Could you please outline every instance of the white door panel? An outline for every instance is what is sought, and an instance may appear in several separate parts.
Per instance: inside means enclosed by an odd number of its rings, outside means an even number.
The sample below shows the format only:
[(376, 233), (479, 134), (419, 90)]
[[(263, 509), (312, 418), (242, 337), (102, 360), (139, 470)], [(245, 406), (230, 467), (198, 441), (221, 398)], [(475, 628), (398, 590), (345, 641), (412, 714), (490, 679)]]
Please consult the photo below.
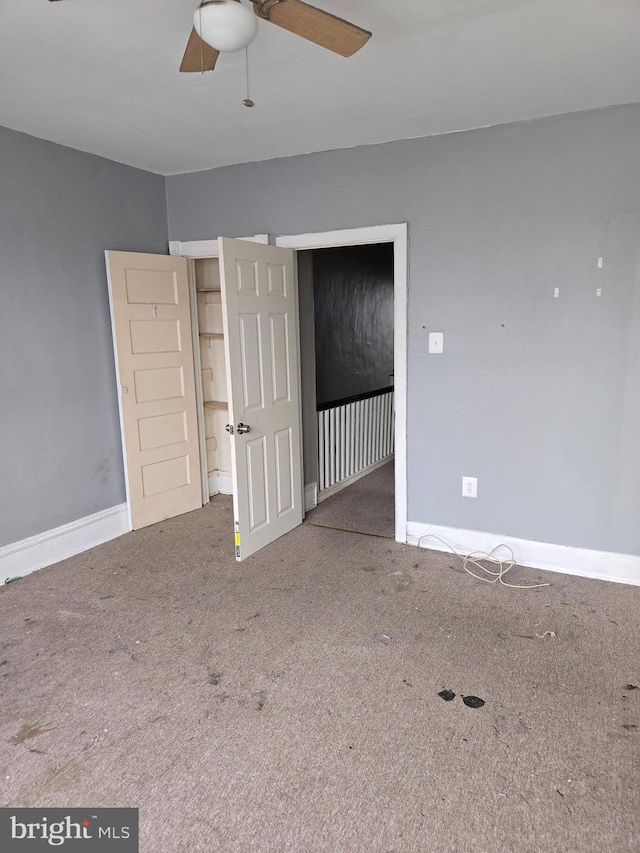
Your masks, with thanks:
[(202, 505), (199, 465), (199, 452), (187, 269), (185, 258), (122, 252), (106, 252), (116, 365), (119, 385), (122, 432), (128, 503), (132, 528), (136, 529), (197, 508)]
[[(220, 237), (221, 278), (229, 395), (229, 423), (233, 425), (232, 452), (237, 559), (243, 559), (301, 523), (303, 515), (299, 372), (294, 258), (292, 251)], [(239, 424), (246, 424), (251, 430), (243, 434), (237, 430)]]

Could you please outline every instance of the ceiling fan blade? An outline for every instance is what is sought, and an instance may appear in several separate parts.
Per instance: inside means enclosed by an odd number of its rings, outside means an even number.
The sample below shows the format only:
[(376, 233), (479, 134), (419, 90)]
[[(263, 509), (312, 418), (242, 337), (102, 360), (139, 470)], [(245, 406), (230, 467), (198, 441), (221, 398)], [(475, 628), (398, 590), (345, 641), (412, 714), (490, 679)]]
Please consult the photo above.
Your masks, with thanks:
[(180, 72), (195, 72), (210, 71), (214, 69), (217, 59), (219, 55), (219, 51), (209, 45), (200, 38), (193, 27), (180, 67)]
[[(271, 7), (268, 0), (265, 6), (268, 21), (293, 33), (345, 57), (350, 56), (362, 47), (371, 37), (371, 33), (353, 24), (298, 0), (282, 0)], [(260, 4), (254, 2), (254, 11), (259, 17), (263, 17), (260, 12)]]

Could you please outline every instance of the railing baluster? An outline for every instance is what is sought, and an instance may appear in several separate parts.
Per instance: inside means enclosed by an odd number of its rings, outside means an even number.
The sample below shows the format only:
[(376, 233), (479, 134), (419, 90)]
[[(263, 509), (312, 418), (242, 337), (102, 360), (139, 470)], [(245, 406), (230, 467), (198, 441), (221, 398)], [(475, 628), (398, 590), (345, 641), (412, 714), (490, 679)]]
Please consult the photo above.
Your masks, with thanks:
[(386, 457), (389, 453), (388, 431), (389, 411), (390, 394), (385, 394), (383, 398), (384, 402), (384, 414), (382, 427), (383, 431), (383, 456)]
[(336, 452), (338, 448), (338, 444), (336, 438), (336, 409), (331, 409), (329, 416), (329, 432), (331, 436), (331, 473), (330, 482), (332, 486), (335, 486), (336, 480)]
[(325, 459), (324, 463), (325, 471), (325, 488), (330, 487), (330, 463), (332, 452), (330, 442), (330, 424), (329, 411), (325, 412), (324, 430), (325, 440), (324, 439)]
[(382, 409), (380, 425), (381, 441), (381, 458), (383, 458), (387, 455), (386, 452), (386, 417), (387, 397), (386, 395), (381, 398), (381, 407)]
[(346, 479), (346, 406), (340, 406), (340, 431), (341, 435), (340, 460), (340, 481)]
[(323, 432), (322, 421), (323, 412), (317, 412), (317, 453), (318, 475), (317, 479), (318, 483), (318, 491), (322, 491), (324, 487), (323, 465), (324, 461)]
[(355, 404), (357, 414), (356, 431), (356, 460), (355, 473), (358, 473), (362, 467), (362, 445), (363, 423), (363, 401), (357, 401)]
[(353, 473), (351, 469), (351, 444), (353, 440), (353, 425), (351, 422), (351, 403), (344, 407), (346, 408), (347, 426), (347, 445), (346, 449), (347, 453), (346, 459), (347, 463), (346, 471), (345, 472), (348, 478)]
[(365, 448), (366, 426), (366, 400), (364, 400), (359, 402), (360, 421), (360, 430), (359, 434), (360, 452), (358, 471), (363, 470), (366, 464), (365, 459)]

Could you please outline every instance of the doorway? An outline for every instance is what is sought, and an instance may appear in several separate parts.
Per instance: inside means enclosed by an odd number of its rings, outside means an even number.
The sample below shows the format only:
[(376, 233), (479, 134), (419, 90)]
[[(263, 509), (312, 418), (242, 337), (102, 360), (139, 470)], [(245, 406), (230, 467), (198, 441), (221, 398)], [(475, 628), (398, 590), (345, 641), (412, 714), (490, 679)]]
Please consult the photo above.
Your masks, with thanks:
[[(277, 236), (275, 245), (301, 250), (355, 246), (390, 243), (393, 247), (393, 377), (395, 420), (394, 431), (395, 458), (393, 466), (394, 518), (394, 537), (396, 541), (407, 542), (406, 418), (407, 339), (407, 223), (384, 225), (337, 231)], [(318, 482), (305, 482), (305, 496), (306, 508), (310, 509), (318, 504)], [(309, 384), (310, 378), (308, 367), (306, 375), (303, 367), (303, 388)], [(302, 298), (300, 306), (301, 313), (310, 309)], [(309, 430), (305, 430), (305, 451), (309, 453), (307, 443)], [(306, 420), (310, 419), (309, 407), (306, 412)], [(303, 406), (308, 405), (308, 394), (306, 404), (303, 393)]]
[(374, 244), (302, 250), (297, 253), (300, 309), (300, 356), (305, 380), (302, 387), (305, 483), (316, 483), (318, 508), (310, 510), (310, 523), (365, 533), (374, 532), (393, 538), (394, 532), (393, 455), (394, 451), (393, 358), (394, 311), (393, 243)]

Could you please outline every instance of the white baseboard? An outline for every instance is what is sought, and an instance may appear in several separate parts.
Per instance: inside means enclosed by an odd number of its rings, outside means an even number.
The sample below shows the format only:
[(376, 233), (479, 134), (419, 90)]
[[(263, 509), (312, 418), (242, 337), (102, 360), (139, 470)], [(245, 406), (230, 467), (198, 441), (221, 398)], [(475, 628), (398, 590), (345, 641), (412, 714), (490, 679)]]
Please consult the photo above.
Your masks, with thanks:
[(407, 542), (422, 547), (440, 551), (450, 551), (444, 544), (433, 538), (428, 538), (427, 534), (440, 537), (448, 543), (459, 553), (465, 555), (472, 552), (481, 551), (487, 553), (500, 544), (508, 545), (513, 550), (517, 564), (522, 566), (591, 578), (635, 585), (640, 585), (640, 556), (551, 544), (489, 533), (414, 522), (407, 522)]
[(20, 577), (74, 555), (124, 534), (130, 530), (127, 508), (127, 504), (121, 504), (75, 521), (0, 548), (0, 583), (4, 583), (8, 578)]
[(319, 492), (317, 502), (320, 502), (347, 487), (390, 461), (394, 458), (394, 454), (392, 453), (375, 463), (340, 482)]
[(304, 485), (304, 509), (306, 513), (318, 505), (318, 487), (316, 482), (315, 482)]
[(218, 471), (214, 471), (208, 475), (209, 495), (213, 496), (219, 493), (229, 495), (233, 494), (232, 476), (230, 472)]

